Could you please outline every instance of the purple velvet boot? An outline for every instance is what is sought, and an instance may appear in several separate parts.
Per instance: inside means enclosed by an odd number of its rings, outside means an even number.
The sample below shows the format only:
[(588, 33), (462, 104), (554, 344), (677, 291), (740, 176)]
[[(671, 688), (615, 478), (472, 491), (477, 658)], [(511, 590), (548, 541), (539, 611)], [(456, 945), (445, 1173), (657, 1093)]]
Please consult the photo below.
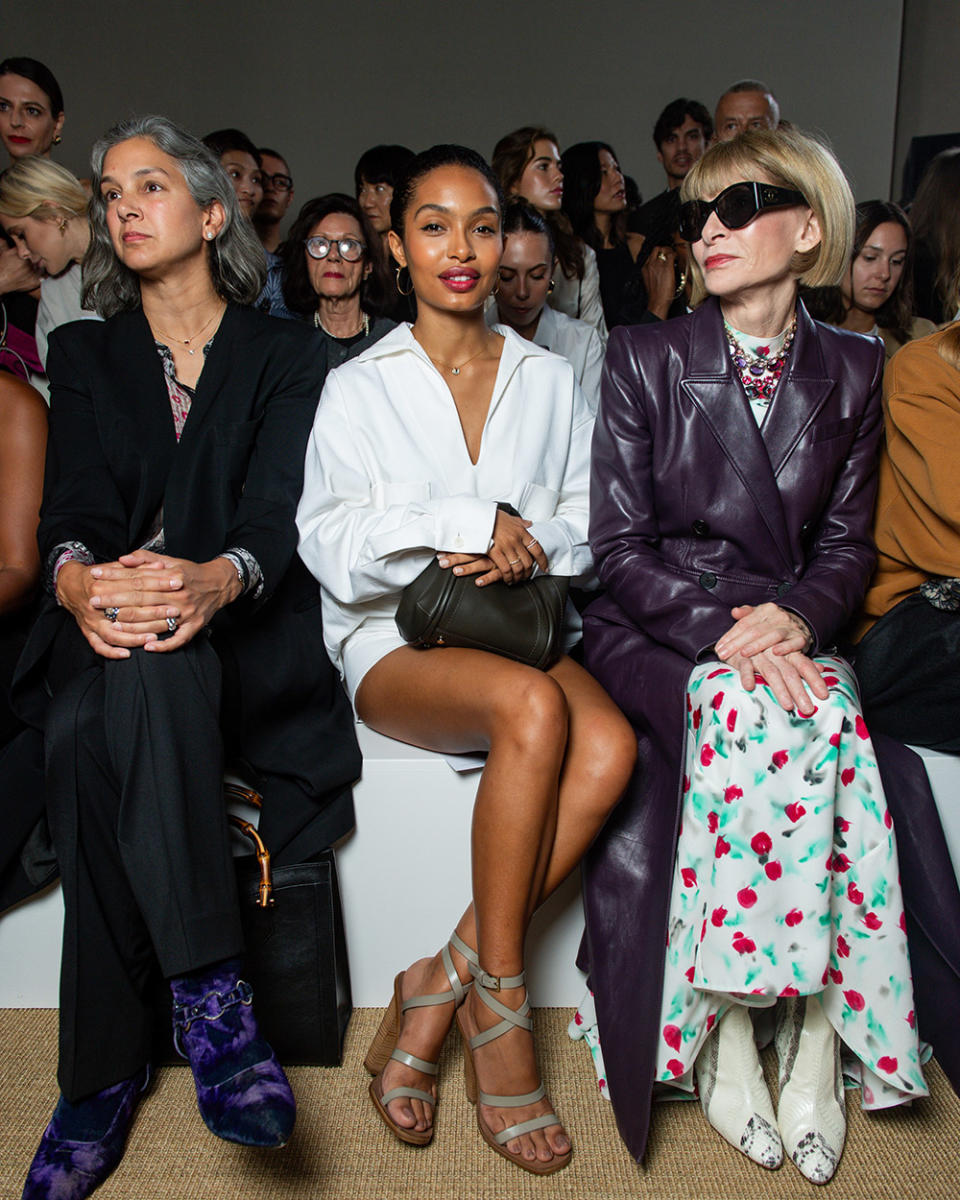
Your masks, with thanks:
[(133, 1077), (111, 1086), (73, 1105), (61, 1096), (29, 1169), (21, 1200), (84, 1200), (113, 1172), (121, 1160), (137, 1104), (149, 1081), (151, 1071), (146, 1066)]
[(269, 1044), (260, 1035), (252, 1008), (252, 986), (239, 978), (240, 960), (232, 959), (170, 981), (174, 1001), (173, 1014), (174, 1043), (179, 1053), (189, 1061), (194, 1075), (199, 1110), (209, 1130), (225, 1140), (251, 1146), (280, 1147), (288, 1141), (293, 1129), (296, 1112), (295, 1101), (286, 1077)]

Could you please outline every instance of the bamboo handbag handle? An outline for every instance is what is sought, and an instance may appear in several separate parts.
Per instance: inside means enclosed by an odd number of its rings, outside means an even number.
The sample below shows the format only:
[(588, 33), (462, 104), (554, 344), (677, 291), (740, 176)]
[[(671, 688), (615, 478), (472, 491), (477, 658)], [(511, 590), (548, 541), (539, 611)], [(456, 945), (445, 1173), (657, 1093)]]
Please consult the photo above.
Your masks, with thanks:
[[(266, 909), (274, 904), (270, 853), (253, 823), (233, 814), (228, 814), (228, 820), (237, 830), (252, 842), (260, 871), (257, 906)], [(224, 788), (225, 797), (237, 801), (249, 804), (260, 810), (262, 806), (262, 798), (255, 790), (231, 783), (225, 783)]]

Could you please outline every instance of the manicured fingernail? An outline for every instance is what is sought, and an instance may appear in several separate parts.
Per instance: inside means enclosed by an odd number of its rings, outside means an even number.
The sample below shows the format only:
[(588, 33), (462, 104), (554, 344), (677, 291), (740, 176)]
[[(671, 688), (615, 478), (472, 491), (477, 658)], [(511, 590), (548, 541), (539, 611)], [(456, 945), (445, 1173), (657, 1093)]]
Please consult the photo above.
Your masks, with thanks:
[(479, 587), (483, 587), (484, 585), (484, 581), (483, 579), (479, 579), (478, 581), (477, 579), (477, 586)]
[[(463, 574), (463, 567), (453, 567), (453, 573), (458, 576)], [(447, 564), (441, 561), (441, 566), (445, 566)]]
[(94, 577), (98, 578), (102, 578), (102, 569), (96, 566), (91, 569), (91, 573)]
[(98, 595), (96, 595), (91, 597), (90, 603), (94, 606), (99, 606), (101, 603), (101, 597)]
[(177, 578), (174, 578), (169, 581), (169, 585), (172, 591), (183, 587), (182, 580)]
[(439, 565), (445, 568), (449, 566), (449, 559), (445, 557), (438, 557)]

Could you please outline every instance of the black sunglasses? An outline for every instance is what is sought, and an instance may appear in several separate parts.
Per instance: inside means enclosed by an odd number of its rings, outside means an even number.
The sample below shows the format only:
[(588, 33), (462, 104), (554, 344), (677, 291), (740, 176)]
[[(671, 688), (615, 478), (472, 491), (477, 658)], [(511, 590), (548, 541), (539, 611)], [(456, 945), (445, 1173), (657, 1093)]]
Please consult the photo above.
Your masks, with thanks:
[(739, 229), (745, 226), (763, 209), (808, 204), (802, 193), (796, 190), (759, 182), (737, 182), (724, 189), (712, 201), (690, 200), (680, 206), (680, 230), (684, 239), (691, 243), (700, 240), (704, 226), (711, 213), (715, 212), (721, 223), (728, 229)]

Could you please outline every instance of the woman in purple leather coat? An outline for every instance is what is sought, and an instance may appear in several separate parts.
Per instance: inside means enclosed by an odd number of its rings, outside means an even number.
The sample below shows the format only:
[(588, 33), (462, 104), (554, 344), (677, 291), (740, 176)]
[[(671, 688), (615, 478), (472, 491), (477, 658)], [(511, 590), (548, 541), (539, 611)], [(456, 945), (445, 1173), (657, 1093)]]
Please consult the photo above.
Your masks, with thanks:
[[(872, 745), (861, 716), (853, 673), (830, 647), (861, 601), (875, 561), (871, 537), (883, 354), (879, 342), (813, 323), (797, 300), (797, 286), (838, 279), (849, 256), (854, 204), (841, 170), (828, 150), (804, 134), (758, 131), (713, 148), (691, 171), (683, 187), (685, 238), (690, 242), (700, 305), (691, 315), (662, 324), (614, 331), (609, 345), (594, 445), (591, 541), (604, 594), (584, 621), (587, 665), (634, 723), (641, 759), (633, 786), (592, 851), (586, 871), (587, 953), (610, 1092), (625, 1141), (639, 1159), (645, 1148), (651, 1094), (664, 1087), (698, 1092), (707, 1121), (733, 1145), (766, 1168), (780, 1166), (784, 1147), (807, 1178), (824, 1183), (834, 1172), (846, 1135), (840, 1062), (861, 1083), (864, 1107), (884, 1108), (927, 1093), (920, 1068), (895, 841)], [(781, 1093), (775, 1113), (757, 1058), (751, 1010), (775, 1016)]]

